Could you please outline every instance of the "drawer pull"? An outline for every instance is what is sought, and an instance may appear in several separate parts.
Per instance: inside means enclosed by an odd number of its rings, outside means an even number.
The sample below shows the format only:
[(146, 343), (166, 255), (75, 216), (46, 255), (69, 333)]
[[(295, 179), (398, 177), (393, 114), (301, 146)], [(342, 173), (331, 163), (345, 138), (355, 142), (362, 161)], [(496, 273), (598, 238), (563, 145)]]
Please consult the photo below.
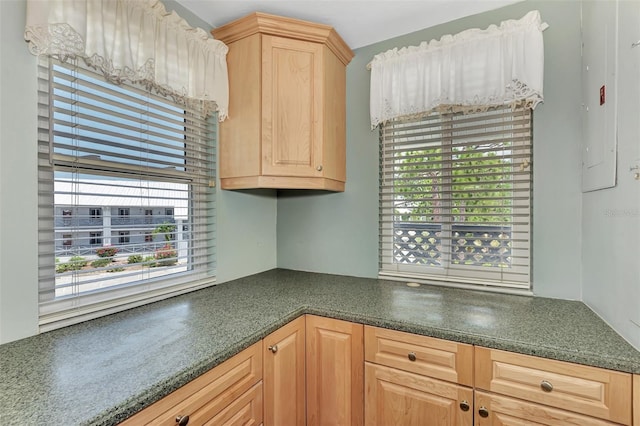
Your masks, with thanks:
[(415, 353), (414, 352), (410, 352), (408, 355), (408, 359), (413, 362), (414, 360), (415, 362), (417, 358)]
[(187, 426), (189, 421), (189, 416), (187, 415), (185, 416), (177, 416), (175, 420), (178, 425), (179, 426)]
[(543, 380), (540, 385), (541, 389), (546, 392), (551, 392), (553, 389), (553, 385), (549, 382), (545, 380)]
[(478, 411), (479, 415), (484, 418), (487, 418), (489, 415), (489, 411), (484, 407), (480, 407), (480, 409)]
[(461, 410), (465, 412), (469, 411), (470, 407), (468, 401), (464, 400), (462, 401), (461, 401), (459, 405)]
[(278, 350), (278, 346), (277, 345), (273, 345), (268, 347), (268, 350), (275, 354)]

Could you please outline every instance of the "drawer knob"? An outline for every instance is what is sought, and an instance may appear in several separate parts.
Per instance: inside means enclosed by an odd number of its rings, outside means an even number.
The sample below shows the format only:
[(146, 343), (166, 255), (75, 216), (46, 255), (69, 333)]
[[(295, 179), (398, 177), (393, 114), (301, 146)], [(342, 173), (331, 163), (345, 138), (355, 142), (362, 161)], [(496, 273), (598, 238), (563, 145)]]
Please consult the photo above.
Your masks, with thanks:
[(408, 359), (413, 362), (414, 360), (415, 362), (417, 358), (415, 353), (414, 352), (410, 352), (408, 355)]
[(468, 401), (464, 400), (460, 402), (460, 409), (465, 412), (469, 411), (470, 407)]
[(178, 425), (179, 426), (187, 426), (189, 421), (189, 416), (187, 415), (185, 416), (177, 416), (175, 420)]
[(318, 165), (316, 168), (317, 171), (321, 171), (323, 170), (323, 166), (322, 165)]
[(278, 346), (277, 345), (273, 345), (268, 347), (268, 350), (275, 354), (278, 350)]
[(480, 417), (487, 418), (489, 415), (489, 411), (485, 408), (487, 407), (480, 407), (480, 410), (479, 408), (478, 412), (480, 416)]
[(545, 380), (543, 380), (540, 385), (541, 389), (546, 392), (551, 392), (553, 389), (553, 385), (549, 382)]

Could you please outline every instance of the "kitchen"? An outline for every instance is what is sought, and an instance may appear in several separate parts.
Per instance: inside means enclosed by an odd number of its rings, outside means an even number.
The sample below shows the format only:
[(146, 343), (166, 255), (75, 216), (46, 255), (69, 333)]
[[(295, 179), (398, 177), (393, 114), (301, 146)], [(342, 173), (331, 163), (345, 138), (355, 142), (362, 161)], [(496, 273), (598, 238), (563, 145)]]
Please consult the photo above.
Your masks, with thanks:
[[(375, 54), (394, 47), (410, 45), (474, 27), (483, 28), (503, 20), (518, 18), (536, 8), (550, 27), (545, 32), (545, 102), (536, 109), (534, 121), (534, 201), (533, 262), (534, 294), (542, 297), (583, 301), (637, 349), (640, 345), (640, 308), (640, 272), (633, 235), (638, 235), (638, 186), (629, 170), (638, 157), (637, 130), (637, 99), (631, 101), (625, 130), (636, 135), (619, 139), (618, 185), (613, 189), (581, 193), (581, 105), (580, 2), (527, 1), (356, 49), (356, 55), (347, 68), (347, 188), (344, 193), (320, 194), (297, 191), (217, 191), (218, 247), (217, 283), (221, 283), (277, 268), (370, 278), (377, 277), (378, 255), (378, 133), (370, 130), (368, 112), (369, 76), (365, 66)], [(36, 146), (28, 142), (36, 139), (35, 59), (28, 52), (22, 37), (25, 1), (2, 2), (2, 95), (1, 196), (0, 337), (3, 343), (36, 334), (38, 329), (36, 240), (37, 198), (23, 188), (36, 188)], [(167, 2), (168, 6), (190, 15), (178, 4)], [(191, 25), (208, 26), (194, 17)]]

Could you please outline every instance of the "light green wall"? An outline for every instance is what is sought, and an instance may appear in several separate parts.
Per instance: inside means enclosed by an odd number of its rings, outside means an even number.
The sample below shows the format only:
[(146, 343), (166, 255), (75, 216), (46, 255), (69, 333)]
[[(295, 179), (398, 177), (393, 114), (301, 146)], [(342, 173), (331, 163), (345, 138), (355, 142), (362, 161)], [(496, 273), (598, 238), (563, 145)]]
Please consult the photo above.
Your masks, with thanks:
[(378, 224), (378, 132), (370, 130), (368, 111), (369, 99), (369, 72), (364, 68), (374, 55), (391, 48), (417, 44), (424, 41), (476, 27), (483, 28), (507, 19), (518, 19), (531, 10), (538, 9), (542, 17), (550, 26), (544, 33), (545, 59), (544, 103), (536, 108), (534, 115), (534, 188), (533, 277), (535, 294), (554, 298), (580, 299), (581, 266), (580, 115), (581, 88), (580, 79), (580, 1), (528, 1), (448, 23), (358, 49), (347, 71), (347, 184), (345, 193), (331, 195), (281, 191), (278, 200), (278, 267), (368, 277), (377, 276)]
[[(37, 333), (38, 308), (37, 303), (37, 182), (36, 139), (37, 113), (36, 58), (29, 53), (23, 38), (27, 0), (1, 0), (0, 5), (0, 140), (0, 344)], [(276, 267), (276, 225), (277, 201), (274, 191), (258, 191), (242, 193), (218, 190), (216, 195), (217, 205), (217, 259), (219, 283)], [(174, 1), (163, 2), (170, 11), (174, 9), (192, 25), (208, 29), (207, 25)]]
[(638, 29), (640, 25), (640, 1), (620, 1), (620, 33), (618, 57), (618, 114), (617, 131), (618, 153), (617, 183), (615, 187), (583, 194), (582, 202), (583, 220), (582, 226), (583, 242), (583, 300), (640, 351), (640, 252), (638, 248), (640, 241), (640, 182), (634, 179), (633, 167), (640, 166), (640, 84), (638, 80), (640, 73), (640, 52), (631, 51), (630, 44), (638, 39)]

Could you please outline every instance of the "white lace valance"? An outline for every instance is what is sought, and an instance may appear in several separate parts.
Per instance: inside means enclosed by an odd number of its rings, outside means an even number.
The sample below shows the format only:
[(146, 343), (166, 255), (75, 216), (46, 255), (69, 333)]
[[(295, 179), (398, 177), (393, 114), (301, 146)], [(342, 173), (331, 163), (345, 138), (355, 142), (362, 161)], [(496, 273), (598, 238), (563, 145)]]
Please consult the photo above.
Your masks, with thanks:
[(91, 66), (103, 72), (106, 78), (114, 82), (128, 81), (141, 84), (187, 103), (202, 102), (207, 111), (218, 110), (220, 121), (227, 117), (228, 109), (228, 80), (226, 58), (228, 48), (223, 42), (214, 39), (202, 29), (190, 27), (187, 22), (174, 12), (168, 13), (160, 0), (28, 0), (25, 39), (29, 44), (30, 51), (36, 55), (48, 55), (62, 59), (81, 57)]
[(532, 108), (543, 100), (543, 68), (544, 60), (542, 31), (548, 26), (542, 22), (538, 11), (531, 11), (521, 19), (502, 22), (499, 26), (492, 25), (485, 30), (472, 29), (415, 46), (390, 50), (376, 55), (368, 66), (371, 71), (370, 111), (372, 128), (391, 119), (421, 114), (440, 109), (451, 110), (483, 110), (493, 106), (523, 102)]

